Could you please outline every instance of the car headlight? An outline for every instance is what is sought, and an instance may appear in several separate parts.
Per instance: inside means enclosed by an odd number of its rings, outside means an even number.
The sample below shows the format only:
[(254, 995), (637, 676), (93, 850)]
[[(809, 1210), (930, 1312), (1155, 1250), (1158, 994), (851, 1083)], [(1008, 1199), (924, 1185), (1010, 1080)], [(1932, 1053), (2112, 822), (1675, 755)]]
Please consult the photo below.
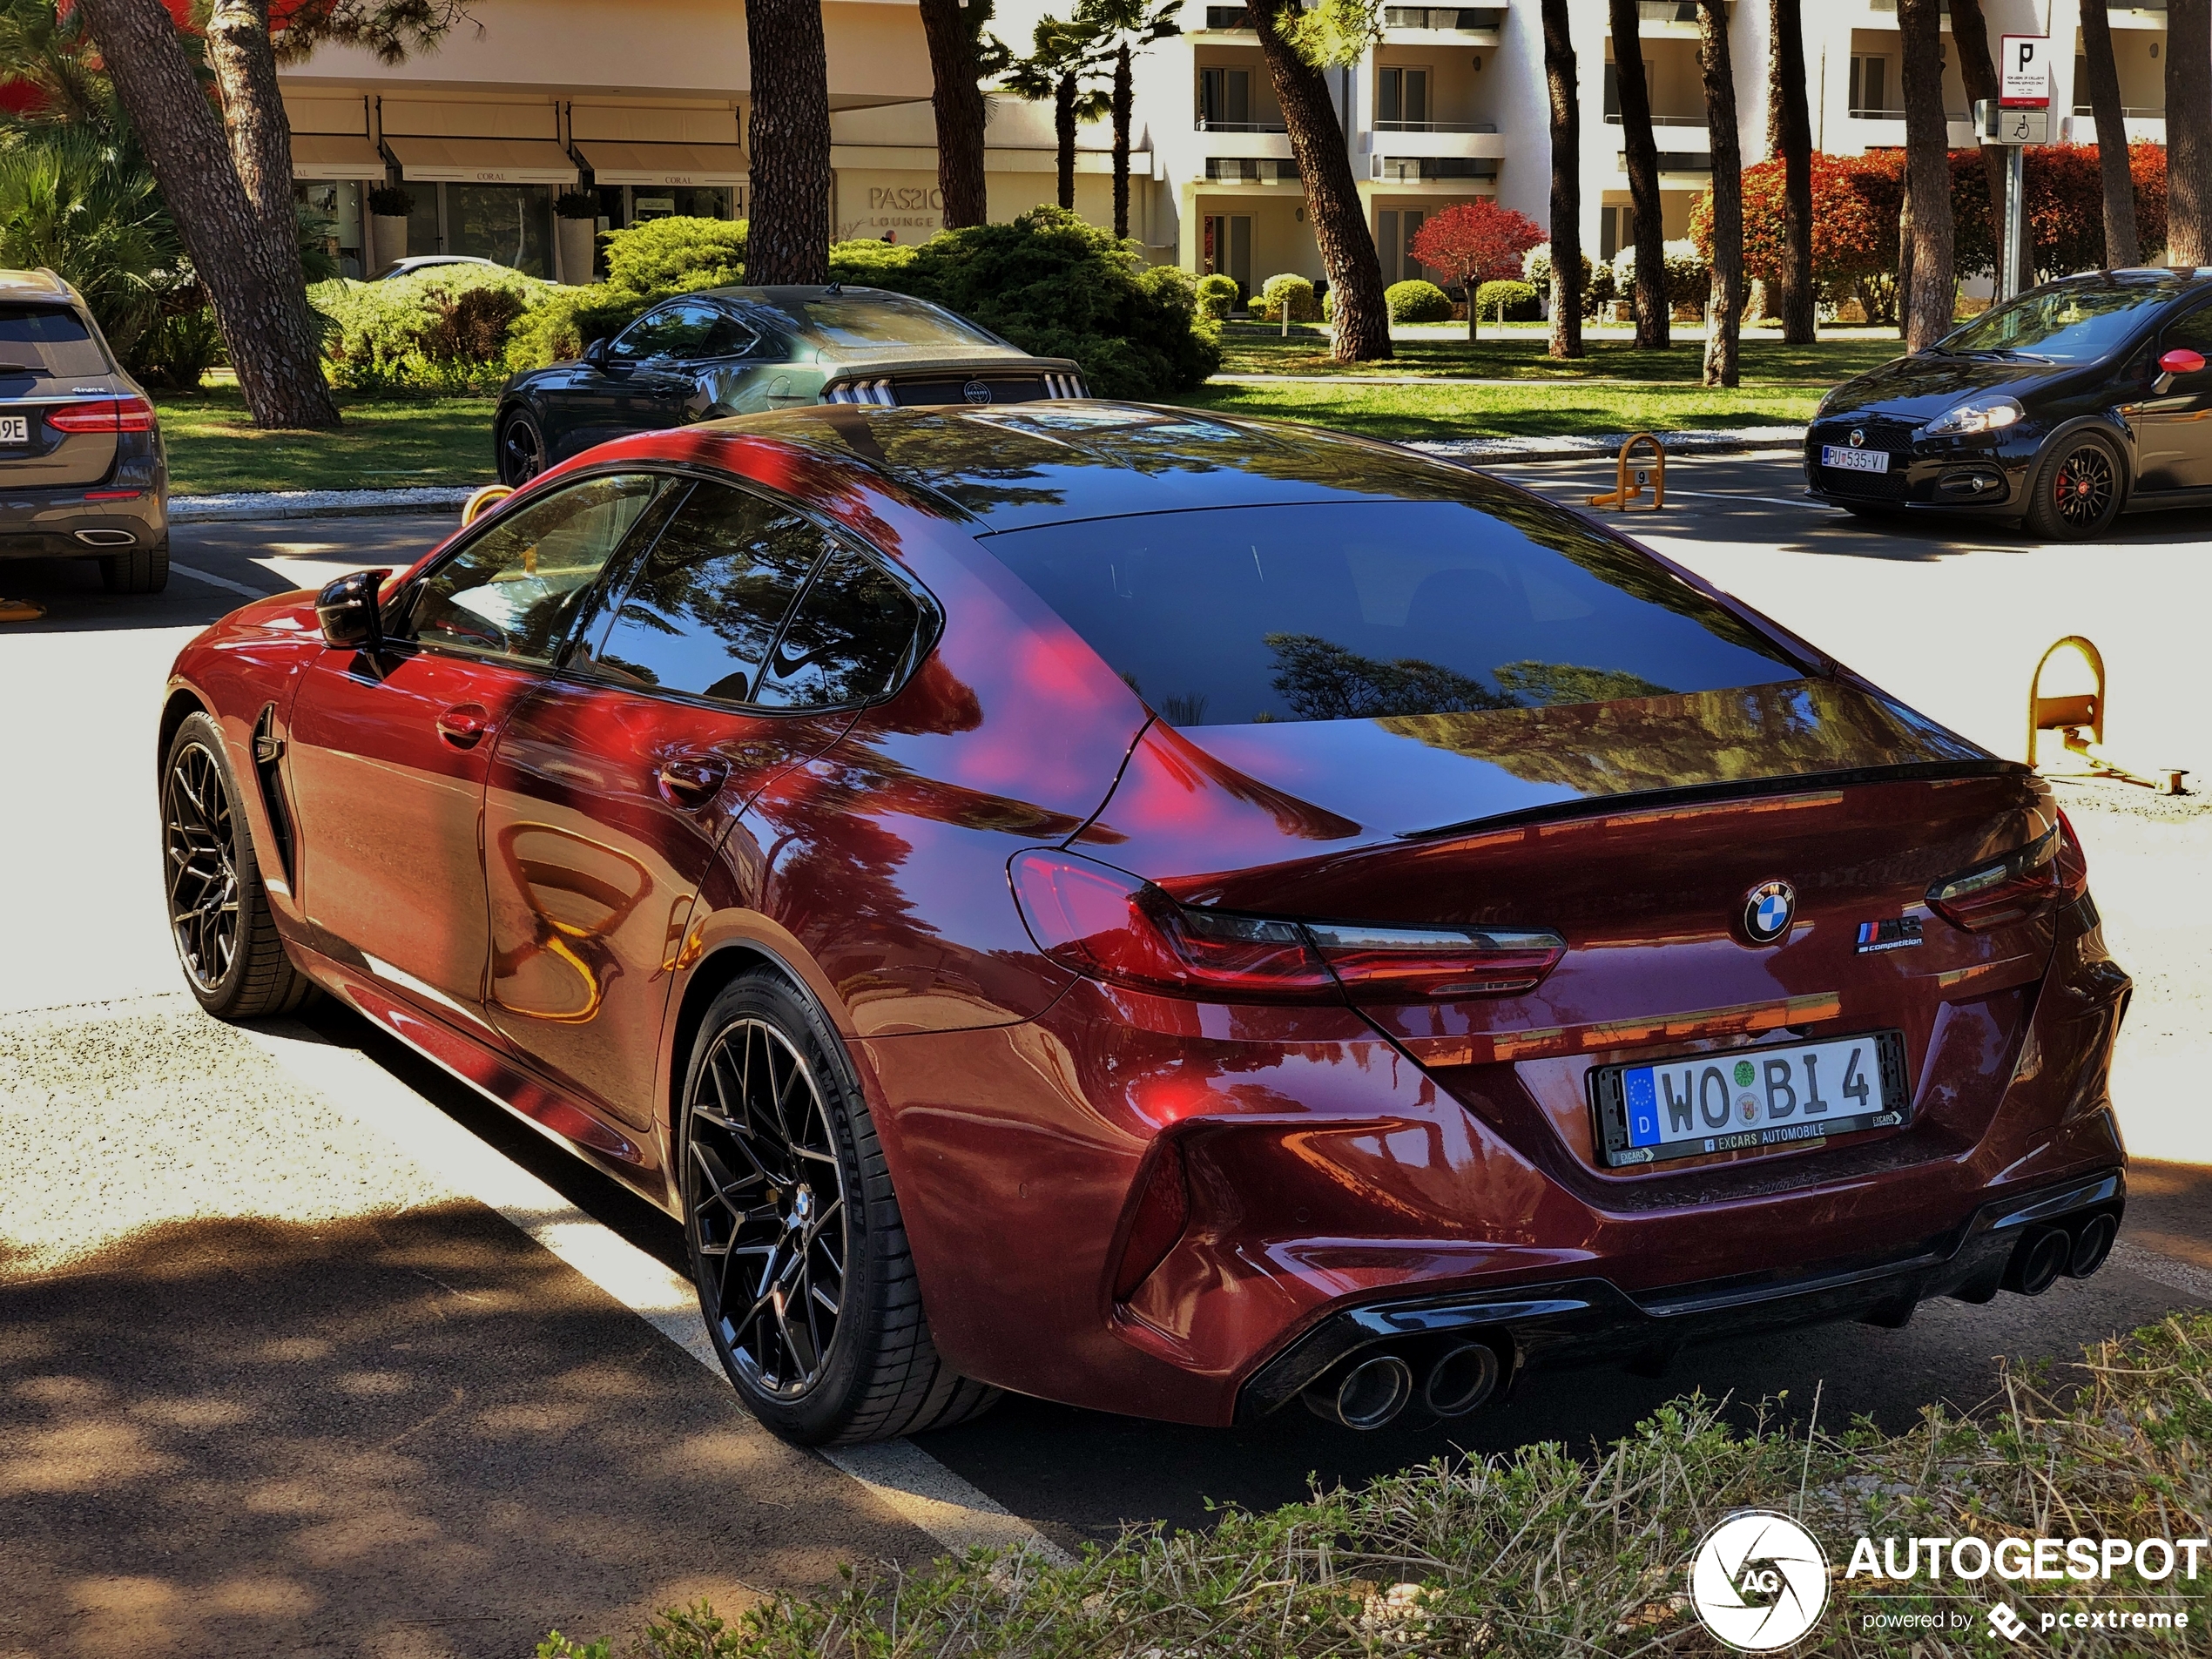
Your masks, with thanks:
[(2025, 411), (2020, 403), (2008, 396), (1969, 399), (1946, 412), (1924, 429), (1927, 435), (1971, 435), (2003, 429), (2024, 419)]
[(1823, 396), (1816, 408), (1816, 419), (1824, 416), (1836, 404), (1846, 388), (1847, 383), (1834, 388)]

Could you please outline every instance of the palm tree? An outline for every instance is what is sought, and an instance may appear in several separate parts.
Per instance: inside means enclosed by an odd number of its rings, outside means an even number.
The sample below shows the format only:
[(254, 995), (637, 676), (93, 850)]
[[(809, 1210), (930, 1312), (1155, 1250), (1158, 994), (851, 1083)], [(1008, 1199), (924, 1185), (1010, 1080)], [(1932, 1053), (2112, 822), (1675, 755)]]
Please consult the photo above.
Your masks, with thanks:
[(748, 281), (759, 285), (826, 283), (827, 280), (832, 180), (826, 47), (820, 6), (811, 0), (748, 0), (745, 19), (753, 91), (748, 125), (751, 203), (746, 260)]
[(1729, 15), (1725, 0), (1698, 0), (1700, 51), (1712, 170), (1711, 273), (1703, 381), (1709, 386), (1735, 387), (1739, 382), (1738, 352), (1743, 289), (1743, 254), (1742, 168), (1731, 56), (1728, 36)]
[(1114, 233), (1118, 239), (1130, 236), (1130, 163), (1133, 108), (1132, 53), (1162, 38), (1181, 33), (1176, 18), (1182, 0), (1157, 0), (1148, 9), (1145, 0), (1080, 0), (1074, 16), (1109, 48), (1114, 66), (1111, 95)]
[(1670, 307), (1665, 270), (1664, 229), (1656, 142), (1641, 43), (1639, 0), (1608, 0), (1612, 42), (1626, 161), (1635, 219), (1636, 347), (1640, 348), (1666, 348), (1670, 343)]
[(1953, 240), (1946, 117), (1943, 104), (1939, 0), (1898, 0), (1903, 91), (1905, 114), (1908, 185), (1912, 211), (1912, 263), (1909, 288), (1903, 300), (1908, 350), (1922, 350), (1950, 329), (1954, 300)]
[(981, 84), (1006, 67), (1009, 54), (986, 29), (993, 13), (992, 0), (920, 0), (920, 10), (931, 61), (942, 226), (950, 230), (988, 222), (985, 160), (986, 105)]
[(1549, 105), (1550, 139), (1550, 184), (1549, 212), (1552, 322), (1548, 353), (1554, 359), (1580, 359), (1583, 354), (1581, 327), (1583, 261), (1580, 235), (1580, 119), (1576, 57), (1572, 42), (1568, 0), (1541, 0), (1541, 7)]
[(2080, 15), (2089, 98), (2096, 126), (2103, 206), (2106, 268), (2125, 268), (2138, 264), (2140, 255), (2131, 169), (2106, 0), (2080, 0)]
[(1101, 43), (1082, 22), (1069, 23), (1048, 16), (1035, 26), (1032, 56), (1014, 64), (1002, 78), (1001, 86), (1025, 100), (1054, 102), (1059, 206), (1071, 210), (1075, 208), (1075, 167), (1078, 122), (1096, 120), (1109, 111), (1110, 99), (1104, 91), (1083, 84), (1105, 72), (1111, 57), (1101, 50)]
[(1333, 312), (1333, 359), (1345, 362), (1386, 360), (1393, 355), (1380, 266), (1351, 165), (1345, 138), (1323, 71), (1324, 63), (1356, 60), (1371, 36), (1351, 33), (1332, 46), (1328, 31), (1300, 30), (1301, 17), (1335, 23), (1322, 8), (1303, 15), (1293, 0), (1251, 0), (1250, 10), (1304, 185), (1307, 217), (1329, 280)]
[(1769, 80), (1769, 145), (1784, 162), (1784, 243), (1779, 297), (1784, 344), (1811, 345), (1816, 338), (1815, 293), (1812, 266), (1811, 131), (1806, 93), (1800, 0), (1770, 0)]
[(2179, 268), (2212, 263), (2212, 6), (2205, 0), (2168, 0), (2165, 76), (2169, 199), (2168, 263)]

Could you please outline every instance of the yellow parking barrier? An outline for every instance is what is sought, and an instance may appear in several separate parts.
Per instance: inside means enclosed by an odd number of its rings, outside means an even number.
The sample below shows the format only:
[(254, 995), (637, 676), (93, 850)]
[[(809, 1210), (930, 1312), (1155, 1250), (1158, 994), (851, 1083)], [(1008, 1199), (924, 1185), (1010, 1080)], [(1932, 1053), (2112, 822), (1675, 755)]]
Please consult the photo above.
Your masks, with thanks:
[(32, 602), (0, 597), (0, 623), (33, 621), (45, 615), (44, 606)]
[(514, 488), (502, 484), (495, 484), (482, 488), (470, 496), (462, 509), (461, 521), (462, 527), (469, 526), (485, 509), (515, 493)]
[[(1622, 445), (1616, 465), (1616, 490), (1588, 497), (1589, 505), (1628, 511), (1657, 511), (1663, 506), (1664, 494), (1665, 451), (1659, 439), (1649, 432), (1639, 432), (1630, 435)], [(1639, 445), (1649, 446), (1651, 452), (1651, 466), (1636, 469), (1632, 484), (1630, 477), (1630, 456)], [(1635, 505), (1648, 484), (1653, 497), (1647, 505)]]
[[(2181, 795), (2186, 769), (2156, 768), (2144, 773), (2122, 765), (2102, 752), (2107, 714), (2106, 671), (2101, 651), (2084, 636), (2067, 636), (2054, 643), (2040, 658), (2031, 680), (2028, 705), (2027, 759), (2032, 765), (2039, 765), (2038, 743), (2044, 732), (2060, 732), (2064, 750), (2082, 763), (2079, 770), (2062, 775), (2116, 779), (2171, 795)], [(2060, 652), (2069, 651), (2085, 664), (2094, 679), (2094, 691), (2045, 696), (2041, 691), (2044, 671)]]

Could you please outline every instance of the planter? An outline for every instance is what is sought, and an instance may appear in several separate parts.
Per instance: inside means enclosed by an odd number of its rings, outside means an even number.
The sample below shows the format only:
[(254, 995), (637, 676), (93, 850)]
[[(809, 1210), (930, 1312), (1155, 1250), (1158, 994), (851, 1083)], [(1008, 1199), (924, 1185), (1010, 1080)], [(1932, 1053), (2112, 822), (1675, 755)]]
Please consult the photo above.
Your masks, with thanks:
[(408, 216), (376, 214), (369, 217), (373, 227), (374, 246), (370, 258), (370, 273), (408, 254)]
[(570, 286), (588, 286), (592, 282), (597, 219), (556, 219), (559, 280)]

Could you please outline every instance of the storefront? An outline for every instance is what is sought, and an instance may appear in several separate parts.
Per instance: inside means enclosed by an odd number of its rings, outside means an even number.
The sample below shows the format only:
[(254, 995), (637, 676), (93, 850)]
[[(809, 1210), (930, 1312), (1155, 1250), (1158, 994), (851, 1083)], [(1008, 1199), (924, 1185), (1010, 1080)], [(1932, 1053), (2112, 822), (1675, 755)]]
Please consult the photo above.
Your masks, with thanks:
[(745, 216), (748, 173), (741, 138), (741, 111), (735, 104), (712, 108), (608, 105), (577, 100), (567, 105), (570, 148), (590, 175), (599, 199), (598, 228), (609, 231), (671, 215), (736, 219)]
[[(553, 102), (491, 104), (409, 102), (381, 100), (381, 144), (412, 199), (407, 253), (458, 253), (482, 258), (543, 279), (556, 277), (551, 207), (555, 193), (579, 183), (579, 169), (560, 141), (560, 111)], [(387, 260), (398, 253), (379, 249)]]
[(291, 128), (294, 200), (329, 222), (326, 242), (345, 276), (359, 278), (370, 273), (364, 233), (365, 192), (385, 177), (385, 162), (369, 135), (369, 100), (361, 97), (287, 99), (287, 111)]

